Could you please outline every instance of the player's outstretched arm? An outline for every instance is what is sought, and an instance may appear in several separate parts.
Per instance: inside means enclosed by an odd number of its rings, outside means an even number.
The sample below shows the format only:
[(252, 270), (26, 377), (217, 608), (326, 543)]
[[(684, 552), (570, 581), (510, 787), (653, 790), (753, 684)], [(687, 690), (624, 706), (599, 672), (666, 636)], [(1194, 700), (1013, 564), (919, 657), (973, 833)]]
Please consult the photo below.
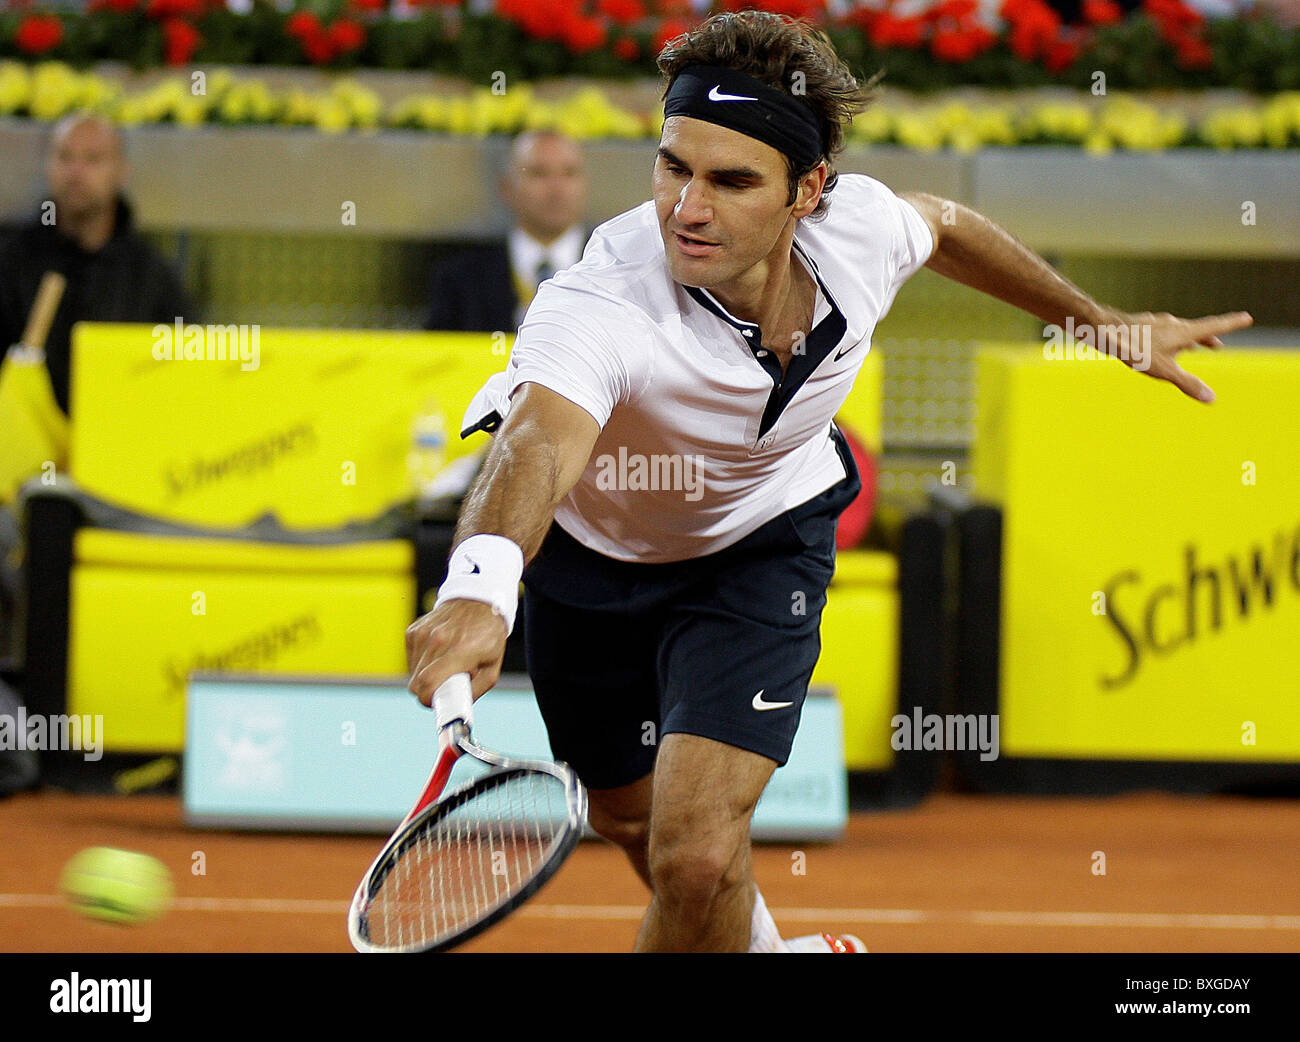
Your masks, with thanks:
[[(481, 472), (467, 497), (459, 518), (449, 584), (456, 572), (463, 572), (456, 582), (481, 583), (494, 600), (493, 580), (501, 587), (500, 596), (509, 600), (517, 595), (519, 571), (539, 550), (558, 505), (582, 475), (600, 431), (595, 419), (580, 407), (541, 385), (528, 382), (520, 389), (501, 428), (497, 431)], [(470, 673), (476, 698), (496, 684), (514, 611), (513, 600), (505, 606), (457, 596), (446, 600), (447, 584), (437, 607), (413, 623), (405, 632), (411, 690), (427, 706), (435, 689), (450, 676), (462, 672)], [(502, 537), (517, 546), (523, 558), (507, 543), (481, 539), (477, 544), (465, 542), (479, 536)]]
[(1177, 354), (1194, 346), (1221, 347), (1220, 335), (1249, 326), (1253, 320), (1246, 311), (1187, 320), (1165, 313), (1128, 313), (1100, 304), (999, 225), (968, 207), (924, 193), (901, 193), (901, 197), (913, 205), (929, 223), (936, 247), (927, 265), (936, 272), (991, 295), (1063, 329), (1071, 318), (1076, 329), (1091, 327), (1097, 349), (1150, 376), (1169, 381), (1189, 396), (1205, 403), (1215, 400), (1210, 387), (1178, 365)]

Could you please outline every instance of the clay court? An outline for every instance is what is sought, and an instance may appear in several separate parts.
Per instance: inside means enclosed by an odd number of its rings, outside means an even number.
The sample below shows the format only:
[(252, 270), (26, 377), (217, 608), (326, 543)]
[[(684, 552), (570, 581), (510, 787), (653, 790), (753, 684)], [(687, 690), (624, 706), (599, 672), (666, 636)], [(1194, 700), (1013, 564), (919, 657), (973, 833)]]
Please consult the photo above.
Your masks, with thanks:
[[(1294, 884), (1300, 848), (1300, 818), (1292, 801), (1227, 797), (1182, 797), (1145, 793), (1106, 799), (1021, 798), (939, 794), (907, 810), (853, 814), (844, 840), (833, 844), (763, 844), (755, 850), (755, 874), (785, 937), (831, 929), (857, 933), (876, 952), (1300, 952), (1300, 894)], [(349, 952), (344, 918), (351, 891), (385, 837), (217, 832), (186, 828), (177, 798), (81, 796), (46, 790), (0, 801), (4, 855), (0, 865), (0, 950), (8, 952)], [(555, 879), (518, 913), (463, 948), (479, 952), (625, 952), (632, 947), (646, 895), (617, 850), (595, 840), (584, 842)], [(170, 913), (157, 922), (126, 928), (96, 924), (67, 911), (57, 894), (59, 869), (77, 850), (96, 844), (145, 851), (163, 860), (172, 871), (178, 896)], [(1098, 851), (1105, 855), (1105, 875), (1093, 874)], [(192, 874), (200, 853), (205, 875)]]

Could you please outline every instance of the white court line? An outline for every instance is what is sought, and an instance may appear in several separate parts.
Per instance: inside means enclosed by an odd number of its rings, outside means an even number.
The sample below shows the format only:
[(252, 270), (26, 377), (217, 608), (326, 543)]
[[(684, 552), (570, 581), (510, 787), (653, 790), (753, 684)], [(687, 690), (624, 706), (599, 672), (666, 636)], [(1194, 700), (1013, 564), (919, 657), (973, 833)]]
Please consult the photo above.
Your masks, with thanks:
[[(1148, 928), (1300, 931), (1300, 916), (1232, 914), (983, 911), (896, 909), (814, 908), (772, 908), (771, 912), (777, 920), (826, 923), (830, 927), (842, 923), (889, 924), (946, 924), (961, 923), (969, 925), (1098, 928)], [(297, 899), (215, 898), (176, 898), (170, 907), (175, 911), (309, 915), (347, 915), (349, 901)], [(613, 920), (640, 921), (645, 911), (645, 906), (527, 904), (514, 914), (534, 918), (566, 920)], [(41, 894), (0, 894), (0, 907), (50, 907), (64, 904), (60, 896)]]

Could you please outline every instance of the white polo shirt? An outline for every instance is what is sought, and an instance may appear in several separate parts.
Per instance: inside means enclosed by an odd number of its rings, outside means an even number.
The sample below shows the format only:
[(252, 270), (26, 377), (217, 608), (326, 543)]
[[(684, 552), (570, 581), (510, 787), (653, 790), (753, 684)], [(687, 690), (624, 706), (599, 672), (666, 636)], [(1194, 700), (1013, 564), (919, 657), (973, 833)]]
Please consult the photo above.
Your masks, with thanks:
[(507, 368), (472, 402), (464, 427), (473, 428), (493, 406), (504, 416), (507, 400), (525, 382), (542, 384), (587, 411), (601, 427), (587, 470), (556, 510), (555, 521), (582, 545), (618, 560), (657, 563), (693, 558), (724, 549), (790, 508), (800, 505), (846, 477), (831, 435), (831, 425), (870, 347), (871, 336), (904, 281), (930, 259), (933, 237), (920, 214), (883, 184), (862, 174), (842, 174), (829, 199), (829, 213), (820, 223), (798, 222), (794, 252), (818, 283), (813, 329), (783, 377), (778, 359), (762, 346), (759, 326), (735, 318), (706, 290), (684, 287), (669, 276), (653, 201), (625, 213), (596, 228), (580, 261), (541, 286), (519, 330)]

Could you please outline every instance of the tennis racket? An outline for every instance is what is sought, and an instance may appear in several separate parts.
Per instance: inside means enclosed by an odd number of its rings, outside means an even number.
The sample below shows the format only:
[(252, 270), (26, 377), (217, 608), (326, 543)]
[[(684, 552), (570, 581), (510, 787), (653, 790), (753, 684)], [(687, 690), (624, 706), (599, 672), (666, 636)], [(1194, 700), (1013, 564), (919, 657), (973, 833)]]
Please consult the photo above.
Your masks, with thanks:
[[(347, 924), (352, 945), (364, 953), (436, 952), (451, 949), (504, 918), (534, 894), (553, 876), (584, 834), (587, 804), (586, 790), (567, 764), (511, 760), (476, 745), (471, 739), (473, 694), (467, 673), (445, 680), (432, 697), (442, 749), (421, 796), (368, 869), (353, 897)], [(464, 754), (490, 767), (489, 771), (442, 797), (452, 766)]]

